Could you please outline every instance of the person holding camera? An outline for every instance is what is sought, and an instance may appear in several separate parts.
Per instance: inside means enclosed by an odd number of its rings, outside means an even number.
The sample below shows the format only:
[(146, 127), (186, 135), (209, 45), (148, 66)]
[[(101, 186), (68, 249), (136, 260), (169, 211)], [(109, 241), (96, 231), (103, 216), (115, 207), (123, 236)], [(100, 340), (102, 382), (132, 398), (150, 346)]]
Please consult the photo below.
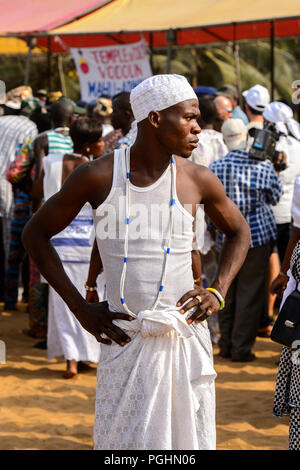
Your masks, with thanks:
[(292, 219), (291, 211), (294, 185), (296, 179), (300, 174), (300, 143), (292, 134), (288, 132), (287, 124), (292, 120), (293, 112), (291, 108), (284, 103), (274, 101), (268, 106), (263, 113), (265, 124), (271, 123), (275, 124), (277, 132), (279, 133), (279, 139), (276, 145), (276, 150), (280, 152), (284, 152), (286, 156), (286, 166), (283, 170), (278, 172), (278, 175), (283, 187), (283, 194), (278, 203), (273, 209), (277, 227), (278, 234), (277, 241), (277, 245), (280, 261), (282, 263), (289, 239), (290, 233), (290, 227)]
[[(255, 359), (252, 349), (263, 312), (266, 308), (268, 263), (271, 251), (272, 242), (276, 240), (277, 236), (275, 219), (270, 205), (277, 205), (282, 193), (282, 187), (279, 179), (270, 160), (259, 161), (250, 157), (246, 150), (247, 142), (247, 126), (239, 119), (230, 119), (223, 124), (222, 131), (225, 142), (230, 152), (224, 157), (213, 163), (210, 168), (219, 178), (223, 184), (227, 195), (239, 208), (249, 225), (251, 233), (251, 243), (244, 263), (228, 291), (225, 308), (219, 312), (219, 321), (221, 336), (219, 343), (220, 351), (219, 355), (240, 362), (247, 362)], [(216, 250), (220, 252), (224, 239), (221, 233), (217, 231), (216, 242)]]

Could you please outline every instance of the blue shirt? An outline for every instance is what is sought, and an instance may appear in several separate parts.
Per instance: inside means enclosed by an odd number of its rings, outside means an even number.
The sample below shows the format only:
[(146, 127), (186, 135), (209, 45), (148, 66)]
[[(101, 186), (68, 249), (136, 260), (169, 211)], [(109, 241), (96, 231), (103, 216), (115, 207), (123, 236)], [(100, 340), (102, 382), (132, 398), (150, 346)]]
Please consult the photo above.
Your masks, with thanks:
[(241, 106), (236, 106), (233, 111), (232, 114), (232, 118), (239, 119), (241, 119), (244, 123), (246, 126), (249, 122), (249, 121), (246, 114), (244, 113), (240, 107)]
[[(275, 172), (272, 163), (268, 160), (261, 162), (248, 157), (247, 151), (238, 150), (230, 152), (224, 157), (212, 163), (210, 169), (222, 182), (227, 195), (237, 206), (245, 218), (250, 228), (251, 234), (251, 248), (263, 245), (267, 243), (271, 240), (277, 240), (277, 230), (274, 215), (270, 205), (276, 205), (278, 202), (283, 192), (281, 183)], [(225, 235), (218, 231), (216, 241), (216, 248), (220, 250), (224, 241)]]

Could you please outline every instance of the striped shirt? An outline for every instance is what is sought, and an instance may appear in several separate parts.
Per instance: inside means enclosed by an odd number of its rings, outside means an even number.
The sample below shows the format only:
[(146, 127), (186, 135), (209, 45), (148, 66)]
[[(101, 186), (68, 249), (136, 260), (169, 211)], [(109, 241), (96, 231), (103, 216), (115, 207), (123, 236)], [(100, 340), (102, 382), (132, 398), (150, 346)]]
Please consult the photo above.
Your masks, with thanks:
[[(227, 195), (237, 206), (247, 221), (251, 232), (251, 248), (263, 245), (267, 243), (271, 240), (277, 240), (277, 232), (275, 220), (271, 206), (277, 204), (282, 194), (282, 185), (274, 170), (272, 163), (268, 160), (260, 162), (249, 157), (246, 151), (239, 150), (230, 152), (223, 158), (212, 163), (210, 168), (212, 172), (216, 174), (223, 184)], [(225, 235), (218, 231), (216, 241), (216, 249), (220, 250), (224, 241)]]
[(25, 116), (13, 115), (0, 117), (0, 217), (10, 217), (11, 215), (13, 195), (12, 194), (12, 186), (6, 179), (6, 170), (15, 157), (16, 149), (24, 144), (27, 139), (35, 137), (38, 133), (36, 125)]
[(54, 130), (50, 130), (45, 133), (47, 133), (48, 141), (48, 154), (63, 154), (74, 151), (73, 150), (73, 143), (70, 137), (57, 132)]

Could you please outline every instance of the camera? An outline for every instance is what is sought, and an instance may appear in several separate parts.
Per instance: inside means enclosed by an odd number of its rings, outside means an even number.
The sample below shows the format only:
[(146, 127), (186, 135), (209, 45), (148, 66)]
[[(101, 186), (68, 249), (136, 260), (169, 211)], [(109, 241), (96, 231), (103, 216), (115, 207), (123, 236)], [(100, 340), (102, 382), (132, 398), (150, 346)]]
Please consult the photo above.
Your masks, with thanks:
[(249, 131), (249, 135), (254, 139), (251, 147), (249, 151), (249, 157), (256, 159), (254, 160), (263, 161), (269, 159), (273, 163), (275, 170), (279, 172), (285, 170), (287, 167), (286, 163), (280, 159), (281, 152), (276, 151), (276, 144), (282, 134), (276, 130), (275, 124), (270, 122), (264, 122), (264, 129), (251, 128)]

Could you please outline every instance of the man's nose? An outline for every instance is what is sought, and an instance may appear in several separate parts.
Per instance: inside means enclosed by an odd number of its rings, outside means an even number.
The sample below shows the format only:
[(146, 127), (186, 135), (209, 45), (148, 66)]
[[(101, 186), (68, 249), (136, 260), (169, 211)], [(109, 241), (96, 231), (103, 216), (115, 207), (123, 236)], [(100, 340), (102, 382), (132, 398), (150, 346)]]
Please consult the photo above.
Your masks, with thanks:
[(197, 121), (196, 122), (192, 130), (192, 133), (197, 134), (201, 133), (201, 128)]

